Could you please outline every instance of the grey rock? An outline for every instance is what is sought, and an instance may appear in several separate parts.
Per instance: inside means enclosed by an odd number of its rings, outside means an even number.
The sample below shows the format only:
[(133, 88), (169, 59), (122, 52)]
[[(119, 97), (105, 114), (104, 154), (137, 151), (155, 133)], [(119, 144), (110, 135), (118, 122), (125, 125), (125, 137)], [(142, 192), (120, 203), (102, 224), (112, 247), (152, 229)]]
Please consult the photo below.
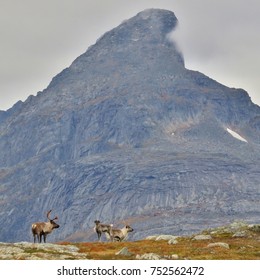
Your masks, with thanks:
[(248, 229), (254, 232), (260, 232), (260, 224), (252, 224), (248, 226)]
[(244, 228), (247, 228), (248, 226), (248, 224), (246, 222), (242, 221), (235, 221), (229, 225), (229, 227), (232, 231), (236, 231), (240, 230)]
[(149, 240), (156, 240), (157, 239), (159, 235), (150, 235), (152, 236), (148, 236), (144, 239)]
[(122, 248), (118, 253), (117, 251), (116, 255), (131, 256), (134, 254), (130, 252), (127, 247)]
[(76, 246), (70, 245), (45, 244), (37, 244), (25, 242), (19, 242), (17, 243), (0, 243), (0, 259), (7, 260), (55, 260), (78, 259), (87, 259), (87, 254), (77, 252), (80, 250)]
[(178, 244), (178, 242), (174, 237), (172, 240), (171, 238), (168, 242), (169, 245), (173, 245)]
[[(58, 215), (60, 227), (47, 237), (47, 242), (63, 240), (80, 241), (97, 240), (93, 228), (95, 219), (115, 224), (125, 221), (135, 221), (132, 226), (137, 229), (129, 238), (137, 239), (158, 233), (179, 235), (197, 232), (206, 225), (214, 227), (240, 218), (254, 224), (259, 223), (260, 179), (260, 108), (252, 102), (247, 92), (241, 89), (229, 88), (200, 73), (185, 68), (183, 56), (174, 42), (169, 40), (169, 33), (177, 26), (177, 19), (171, 11), (152, 9), (142, 12), (103, 35), (97, 42), (54, 78), (46, 89), (29, 98), (24, 102), (18, 102), (9, 110), (0, 114), (0, 223), (5, 225), (0, 232), (0, 240), (7, 242), (32, 241), (30, 226), (33, 222), (45, 220), (47, 211), (51, 209)], [(228, 132), (227, 127), (238, 133), (248, 142), (237, 140)]]
[(143, 260), (160, 260), (161, 258), (158, 254), (152, 253), (145, 253), (147, 254), (140, 255), (136, 255), (136, 259)]
[(236, 232), (236, 233), (231, 236), (235, 238), (244, 237), (248, 237), (248, 235), (247, 231), (240, 231)]
[(173, 254), (172, 256), (171, 254), (171, 259), (176, 260), (180, 259), (179, 258), (179, 255), (177, 254)]
[(175, 239), (179, 237), (180, 236), (168, 235), (160, 235), (155, 238), (156, 241), (163, 240), (167, 240), (167, 241)]
[(225, 226), (217, 227), (218, 228), (208, 230), (210, 234), (214, 237), (215, 236), (223, 235), (227, 234), (233, 237), (248, 237), (252, 236), (252, 233), (257, 232), (259, 227), (260, 226), (256, 224), (252, 224), (250, 225), (243, 221), (235, 221)]
[(39, 243), (41, 244), (35, 243), (23, 242), (19, 242), (17, 243), (13, 243), (14, 246), (17, 246), (24, 249), (33, 248), (33, 249), (49, 251), (55, 251), (59, 253), (75, 253), (79, 251), (79, 248), (75, 246), (71, 245), (61, 245), (49, 243)]
[(193, 240), (211, 240), (212, 239), (211, 235), (197, 235), (193, 237)]
[(152, 236), (148, 236), (144, 239), (149, 240), (153, 240), (157, 241), (164, 240), (168, 241), (168, 244), (171, 245), (176, 244), (178, 243), (177, 238), (180, 236), (168, 235), (154, 235)]
[(20, 254), (24, 252), (23, 250), (17, 247), (16, 247), (0, 244), (0, 258), (5, 259), (10, 259), (14, 258), (17, 254)]

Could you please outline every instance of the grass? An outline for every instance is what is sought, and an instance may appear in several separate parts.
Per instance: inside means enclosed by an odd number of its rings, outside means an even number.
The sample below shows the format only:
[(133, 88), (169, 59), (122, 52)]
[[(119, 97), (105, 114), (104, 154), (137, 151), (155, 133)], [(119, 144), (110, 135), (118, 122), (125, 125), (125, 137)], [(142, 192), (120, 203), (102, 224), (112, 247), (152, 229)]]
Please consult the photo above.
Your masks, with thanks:
[[(89, 259), (98, 260), (120, 260), (125, 259), (127, 260), (136, 259), (136, 255), (141, 255), (147, 253), (154, 253), (159, 255), (163, 258), (170, 259), (172, 255), (177, 254), (179, 259), (200, 260), (256, 260), (260, 259), (260, 233), (255, 233), (248, 237), (239, 237), (235, 238), (230, 235), (232, 234), (224, 233), (225, 234), (220, 233), (213, 236), (212, 240), (193, 240), (192, 237), (180, 237), (177, 244), (169, 245), (167, 241), (163, 240), (158, 241), (152, 240), (144, 240), (129, 242), (93, 242), (79, 243), (73, 244), (79, 247), (81, 253), (87, 254)], [(214, 247), (208, 248), (207, 244), (216, 242), (223, 242), (229, 244), (230, 249), (219, 247)], [(133, 256), (126, 256), (116, 255), (123, 247), (127, 247), (129, 252), (131, 252)]]
[[(260, 260), (260, 225), (251, 226), (235, 223), (228, 226), (205, 230), (200, 234), (211, 235), (211, 240), (196, 240), (191, 236), (184, 236), (177, 238), (177, 244), (170, 244), (165, 240), (155, 241), (157, 240), (142, 240), (126, 242), (83, 242), (79, 243), (61, 242), (57, 244), (65, 245), (61, 251), (55, 249), (55, 245), (46, 247), (42, 246), (38, 248), (34, 245), (23, 247), (15, 244), (13, 249), (11, 244), (2, 245), (2, 255), (0, 255), (0, 259), (72, 259), (113, 260), (135, 260), (137, 255), (141, 256), (142, 254), (153, 253), (160, 256), (161, 259), (176, 259), (176, 255), (178, 255), (177, 259), (186, 260)], [(221, 247), (208, 247), (208, 244), (219, 242), (229, 244), (229, 249)], [(131, 254), (130, 256), (120, 255), (116, 254), (125, 246)], [(73, 245), (79, 248), (79, 254), (74, 254), (75, 250), (70, 251), (70, 248), (66, 248), (66, 245)], [(18, 251), (22, 249), (22, 254)]]

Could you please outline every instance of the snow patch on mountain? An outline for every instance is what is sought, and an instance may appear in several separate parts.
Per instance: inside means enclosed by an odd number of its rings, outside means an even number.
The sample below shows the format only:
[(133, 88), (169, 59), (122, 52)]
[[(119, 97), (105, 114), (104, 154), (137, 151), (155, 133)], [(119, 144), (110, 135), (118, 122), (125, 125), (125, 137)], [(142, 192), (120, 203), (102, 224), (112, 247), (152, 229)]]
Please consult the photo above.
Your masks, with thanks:
[(241, 141), (248, 143), (248, 141), (236, 132), (230, 129), (231, 128), (226, 128), (227, 132), (229, 133), (235, 138)]

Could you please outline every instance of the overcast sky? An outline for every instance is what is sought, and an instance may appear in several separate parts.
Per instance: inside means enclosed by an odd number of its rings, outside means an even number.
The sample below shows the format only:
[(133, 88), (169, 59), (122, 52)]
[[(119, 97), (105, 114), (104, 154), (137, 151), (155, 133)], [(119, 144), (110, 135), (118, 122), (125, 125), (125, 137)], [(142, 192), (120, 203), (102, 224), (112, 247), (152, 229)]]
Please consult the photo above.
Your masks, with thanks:
[(260, 0), (254, 0), (124, 0), (21, 0), (0, 0), (0, 110), (6, 110), (19, 100), (24, 101), (29, 95), (33, 95), (47, 87), (53, 77), (69, 65), (104, 33), (117, 26), (124, 20), (130, 18), (146, 8), (160, 8), (172, 10), (180, 22), (174, 36), (184, 56), (186, 68), (197, 70), (214, 79), (230, 87), (243, 88), (248, 92), (254, 103), (260, 104), (260, 15)]

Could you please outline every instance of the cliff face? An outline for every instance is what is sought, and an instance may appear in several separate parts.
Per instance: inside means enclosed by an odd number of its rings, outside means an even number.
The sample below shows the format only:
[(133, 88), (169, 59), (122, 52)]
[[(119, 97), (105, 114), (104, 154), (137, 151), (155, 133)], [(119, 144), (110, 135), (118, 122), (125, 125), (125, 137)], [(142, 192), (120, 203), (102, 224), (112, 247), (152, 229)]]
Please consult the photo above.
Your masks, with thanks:
[(135, 230), (134, 239), (153, 233), (191, 231), (239, 218), (259, 222), (260, 172), (258, 167), (260, 162), (260, 108), (252, 102), (245, 90), (228, 88), (200, 73), (185, 69), (182, 55), (168, 36), (178, 23), (175, 15), (169, 11), (152, 9), (143, 11), (105, 34), (69, 67), (56, 76), (44, 91), (28, 98), (24, 103), (19, 102), (6, 112), (0, 112), (0, 222), (6, 225), (0, 232), (0, 241), (30, 240), (30, 223), (44, 218), (44, 213), (51, 209), (58, 215), (61, 227), (50, 239), (84, 240), (93, 238), (93, 221), (97, 219), (110, 223), (131, 222)]

